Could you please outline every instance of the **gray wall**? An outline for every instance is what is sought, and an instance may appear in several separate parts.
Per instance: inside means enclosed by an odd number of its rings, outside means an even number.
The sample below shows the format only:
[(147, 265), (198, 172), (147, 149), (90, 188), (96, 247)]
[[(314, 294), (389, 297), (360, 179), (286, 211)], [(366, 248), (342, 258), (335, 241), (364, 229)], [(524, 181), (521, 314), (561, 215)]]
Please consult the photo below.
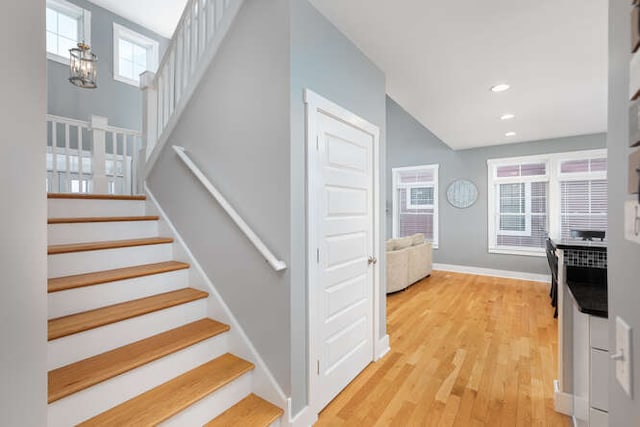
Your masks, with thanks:
[(247, 0), (244, 4), (211, 65), (147, 179), (151, 190), (240, 323), (286, 394), (290, 392), (290, 270), (275, 272), (170, 148), (174, 144), (184, 146), (194, 161), (274, 253), (290, 265), (290, 255), (289, 92), (289, 0)]
[[(385, 239), (384, 203), (385, 161), (385, 76), (369, 59), (306, 0), (292, 0), (291, 25), (291, 218), (291, 276), (292, 382), (293, 410), (294, 414), (306, 404), (306, 330), (307, 326), (306, 297), (305, 162), (305, 106), (303, 102), (303, 90), (307, 88), (353, 112), (380, 128), (380, 178), (381, 200), (379, 211), (381, 220), (380, 243)], [(381, 334), (386, 335), (386, 302), (384, 297), (379, 308), (381, 323)], [(384, 249), (379, 255), (381, 270), (381, 290), (386, 289), (384, 265)]]
[(44, 0), (32, 1), (16, 0), (2, 5), (6, 8), (0, 19), (0, 51), (5, 59), (0, 70), (0, 92), (4, 98), (0, 108), (0, 126), (3, 130), (3, 139), (0, 143), (0, 179), (3, 184), (0, 189), (0, 269), (2, 273), (0, 284), (0, 425), (38, 427), (46, 425), (46, 377), (46, 312), (46, 231), (45, 160), (44, 139), (45, 89)]
[(108, 118), (111, 125), (133, 129), (140, 130), (142, 125), (142, 97), (140, 89), (131, 85), (117, 81), (113, 79), (113, 23), (115, 22), (159, 42), (159, 61), (170, 41), (142, 27), (91, 3), (84, 0), (69, 0), (73, 3), (91, 12), (91, 46), (93, 51), (98, 57), (98, 88), (92, 90), (79, 88), (68, 82), (69, 72), (68, 66), (52, 60), (47, 60), (48, 106), (48, 113), (83, 120), (87, 120), (90, 114), (97, 114)]
[[(546, 258), (529, 256), (494, 254), (488, 253), (487, 159), (599, 148), (605, 148), (606, 134), (588, 135), (456, 151), (452, 150), (399, 106), (399, 105), (387, 96), (387, 177), (387, 235), (392, 236), (392, 211), (391, 168), (436, 163), (440, 164), (439, 173), (439, 249), (434, 250), (434, 262), (439, 263), (533, 273), (548, 274)], [(479, 190), (478, 201), (468, 209), (458, 209), (451, 206), (446, 200), (446, 188), (456, 178), (466, 178), (475, 183)]]
[(615, 380), (615, 363), (610, 363), (609, 404), (610, 408), (609, 417), (611, 426), (640, 426), (640, 263), (640, 245), (628, 242), (624, 239), (623, 228), (624, 215), (623, 206), (626, 196), (628, 141), (628, 104), (630, 46), (629, 3), (618, 0), (609, 0), (609, 81), (608, 136), (607, 141), (609, 164), (620, 167), (610, 167), (608, 172), (609, 200), (608, 219), (609, 217), (608, 278), (610, 338), (611, 348), (615, 348), (615, 318), (620, 315), (632, 328), (633, 365), (632, 370), (633, 398), (629, 398)]

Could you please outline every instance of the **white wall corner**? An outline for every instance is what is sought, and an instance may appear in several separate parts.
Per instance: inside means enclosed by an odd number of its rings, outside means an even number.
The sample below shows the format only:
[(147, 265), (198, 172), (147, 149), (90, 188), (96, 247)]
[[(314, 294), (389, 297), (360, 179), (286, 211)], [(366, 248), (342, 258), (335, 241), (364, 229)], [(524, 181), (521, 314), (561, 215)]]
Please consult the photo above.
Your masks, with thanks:
[(378, 340), (375, 345), (375, 361), (377, 361), (384, 357), (390, 350), (389, 335), (385, 335), (385, 336)]
[(231, 326), (228, 334), (229, 352), (252, 362), (255, 366), (252, 376), (252, 391), (285, 411), (282, 418), (284, 426), (290, 418), (290, 400), (283, 391), (257, 350), (253, 345), (234, 315), (185, 243), (183, 239), (162, 208), (146, 184), (144, 186), (145, 192), (148, 197), (146, 206), (147, 214), (155, 214), (160, 216), (160, 223), (159, 230), (162, 235), (174, 237), (173, 251), (175, 259), (181, 261), (189, 263), (191, 267), (189, 273), (190, 286), (208, 292), (209, 296), (207, 300), (207, 316)]
[(546, 274), (541, 274), (504, 270), (484, 268), (471, 266), (467, 266), (446, 264), (434, 263), (433, 266), (433, 270), (447, 271), (451, 272), (471, 274), (486, 276), (515, 279), (538, 282), (549, 284), (551, 281), (551, 276)]

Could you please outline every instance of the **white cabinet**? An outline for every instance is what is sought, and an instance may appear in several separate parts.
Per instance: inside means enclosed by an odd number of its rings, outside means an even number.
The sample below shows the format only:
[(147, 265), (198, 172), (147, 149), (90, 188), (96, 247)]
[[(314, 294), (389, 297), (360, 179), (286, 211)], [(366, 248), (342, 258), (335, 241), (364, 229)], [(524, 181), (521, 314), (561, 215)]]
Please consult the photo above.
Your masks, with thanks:
[(588, 315), (579, 311), (574, 303), (572, 320), (573, 328), (573, 413), (578, 426), (586, 426), (595, 427), (608, 426), (608, 377), (609, 371), (608, 330), (607, 319)]

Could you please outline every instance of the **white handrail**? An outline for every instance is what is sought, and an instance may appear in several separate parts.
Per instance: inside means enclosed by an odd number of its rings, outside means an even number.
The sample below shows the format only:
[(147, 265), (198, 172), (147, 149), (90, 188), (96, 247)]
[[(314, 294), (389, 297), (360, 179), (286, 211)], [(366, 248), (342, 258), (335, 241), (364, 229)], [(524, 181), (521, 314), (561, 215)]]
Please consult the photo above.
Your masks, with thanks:
[(184, 148), (179, 146), (174, 145), (173, 148), (180, 158), (200, 181), (226, 212), (246, 236), (249, 240), (263, 256), (276, 272), (284, 270), (288, 267), (285, 262), (276, 258), (275, 256), (229, 203), (187, 155)]
[(150, 72), (143, 73), (141, 77), (141, 88), (143, 92), (143, 125), (144, 143), (147, 154), (147, 173), (151, 168), (167, 139), (207, 70), (230, 27), (244, 0), (188, 0), (170, 43), (155, 74)]

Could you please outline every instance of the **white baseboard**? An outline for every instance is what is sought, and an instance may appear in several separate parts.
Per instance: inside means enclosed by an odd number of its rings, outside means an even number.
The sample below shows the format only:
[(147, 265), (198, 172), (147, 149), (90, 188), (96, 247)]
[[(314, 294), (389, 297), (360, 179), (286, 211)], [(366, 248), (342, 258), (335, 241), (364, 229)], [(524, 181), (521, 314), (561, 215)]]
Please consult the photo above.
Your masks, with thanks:
[(446, 264), (434, 263), (433, 266), (433, 270), (438, 270), (487, 276), (533, 281), (547, 283), (547, 284), (551, 282), (551, 275), (530, 273), (506, 270), (493, 269), (470, 266), (466, 266)]
[(254, 392), (263, 398), (280, 407), (285, 411), (282, 418), (283, 421), (288, 420), (290, 415), (289, 407), (290, 401), (282, 390), (258, 352), (225, 302), (170, 220), (150, 190), (145, 183), (145, 190), (152, 207), (161, 218), (162, 225), (166, 226), (174, 239), (174, 245), (177, 253), (181, 253), (184, 261), (190, 263), (194, 277), (190, 284), (196, 288), (200, 284), (211, 294), (207, 301), (212, 307), (208, 311), (215, 314), (218, 320), (230, 324), (230, 331), (226, 334), (230, 335), (231, 350), (238, 356), (250, 360), (255, 366), (252, 376)]
[(574, 398), (572, 394), (560, 391), (559, 388), (558, 380), (554, 380), (554, 405), (556, 412), (558, 412), (569, 416), (573, 416), (574, 410)]
[(386, 355), (390, 350), (389, 337), (389, 335), (385, 335), (383, 338), (379, 339), (375, 346), (375, 358), (374, 360), (376, 361), (380, 359)]
[[(312, 410), (311, 406), (306, 406), (293, 417), (285, 418), (283, 419), (288, 421), (288, 426), (293, 427), (311, 427), (316, 423), (318, 418), (316, 413)], [(292, 413), (291, 404), (291, 398), (288, 399), (287, 411), (290, 415)]]

